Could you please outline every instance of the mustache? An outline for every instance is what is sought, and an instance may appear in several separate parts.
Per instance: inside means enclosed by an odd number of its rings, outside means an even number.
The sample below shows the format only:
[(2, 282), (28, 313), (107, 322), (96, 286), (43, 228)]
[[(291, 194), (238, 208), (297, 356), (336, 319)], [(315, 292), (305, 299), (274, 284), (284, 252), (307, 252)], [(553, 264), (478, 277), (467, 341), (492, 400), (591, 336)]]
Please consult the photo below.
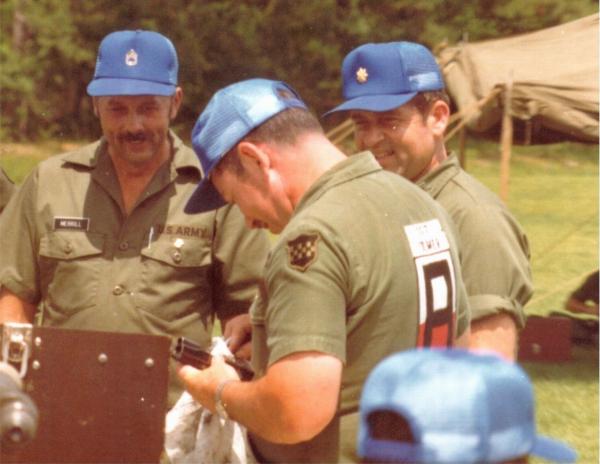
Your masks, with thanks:
[(119, 139), (123, 142), (141, 142), (145, 141), (149, 138), (145, 132), (141, 131), (139, 132), (127, 132), (120, 135), (119, 134)]

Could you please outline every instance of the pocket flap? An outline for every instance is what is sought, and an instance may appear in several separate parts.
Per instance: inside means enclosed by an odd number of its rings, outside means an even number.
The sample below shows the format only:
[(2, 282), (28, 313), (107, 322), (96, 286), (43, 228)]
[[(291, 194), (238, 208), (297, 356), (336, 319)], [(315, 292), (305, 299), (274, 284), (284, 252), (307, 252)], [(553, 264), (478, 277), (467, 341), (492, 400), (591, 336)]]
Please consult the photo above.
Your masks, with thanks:
[(104, 234), (91, 232), (73, 231), (60, 231), (53, 231), (42, 237), (40, 243), (40, 250), (39, 254), (44, 257), (56, 259), (69, 260), (90, 256), (103, 254), (105, 238)]
[(197, 267), (209, 265), (211, 262), (211, 248), (209, 242), (201, 240), (188, 240), (179, 242), (180, 239), (172, 239), (160, 239), (152, 243), (150, 247), (143, 248), (141, 252), (142, 256), (168, 264), (175, 267)]

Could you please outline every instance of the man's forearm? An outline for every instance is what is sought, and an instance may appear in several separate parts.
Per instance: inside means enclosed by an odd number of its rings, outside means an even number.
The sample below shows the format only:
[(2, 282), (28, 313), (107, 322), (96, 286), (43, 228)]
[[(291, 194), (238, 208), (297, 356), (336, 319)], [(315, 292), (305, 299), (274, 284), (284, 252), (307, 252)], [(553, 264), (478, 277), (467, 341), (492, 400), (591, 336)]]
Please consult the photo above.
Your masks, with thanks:
[(512, 361), (516, 361), (518, 333), (516, 324), (513, 318), (507, 313), (500, 313), (472, 321), (471, 326), (471, 333), (469, 347), (472, 350), (483, 350), (494, 351), (508, 360)]
[[(272, 443), (290, 444), (308, 440), (323, 430), (333, 417), (337, 409), (342, 367), (341, 361), (334, 357), (308, 353), (299, 353), (287, 357), (270, 367), (266, 376), (256, 381), (248, 382), (231, 381), (222, 389), (222, 399), (229, 416), (246, 427), (249, 431)], [(221, 371), (222, 361), (218, 361), (215, 366), (203, 371), (198, 371), (191, 369), (181, 369), (180, 374), (188, 390), (197, 401), (211, 410), (215, 411), (215, 402), (214, 395), (218, 384), (228, 376)]]
[(23, 300), (5, 288), (1, 288), (0, 291), (0, 323), (9, 322), (32, 323), (35, 315), (35, 305), (34, 305)]

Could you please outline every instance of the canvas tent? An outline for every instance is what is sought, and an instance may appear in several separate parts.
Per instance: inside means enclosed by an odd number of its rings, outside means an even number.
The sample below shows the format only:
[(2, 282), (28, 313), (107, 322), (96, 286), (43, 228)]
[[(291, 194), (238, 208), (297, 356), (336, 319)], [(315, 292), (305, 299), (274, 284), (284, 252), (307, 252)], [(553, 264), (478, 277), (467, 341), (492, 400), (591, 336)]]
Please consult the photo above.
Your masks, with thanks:
[[(598, 116), (599, 98), (598, 93), (599, 73), (598, 69), (599, 47), (599, 15), (595, 14), (574, 21), (542, 30), (511, 37), (471, 43), (465, 42), (436, 51), (449, 93), (456, 107), (446, 138), (451, 138), (463, 126), (476, 133), (498, 136), (503, 115), (509, 116), (517, 123), (515, 143), (542, 143), (563, 140), (574, 140), (589, 143), (598, 143), (599, 131)], [(352, 124), (348, 119), (328, 133), (334, 142), (339, 143), (352, 134)], [(506, 101), (507, 89), (510, 85), (510, 98)]]
[[(531, 33), (505, 38), (447, 47), (438, 52), (438, 58), (449, 93), (458, 110), (457, 119), (462, 119), (469, 130), (479, 133), (498, 133), (505, 106), (509, 107), (510, 116), (518, 125), (519, 133), (514, 142), (542, 143), (560, 140), (573, 140), (598, 144), (599, 131), (598, 116), (599, 101), (598, 92), (599, 75), (598, 70), (598, 13), (572, 22)], [(511, 97), (508, 101), (502, 98), (510, 86)]]
[[(450, 119), (445, 139), (449, 139), (460, 132), (459, 158), (464, 167), (465, 129), (500, 140), (501, 149), (500, 172), (500, 198), (507, 200), (511, 147), (513, 143), (544, 143), (568, 140), (590, 143), (599, 143), (599, 40), (598, 13), (583, 18), (546, 29), (511, 37), (471, 43), (465, 42), (435, 50), (448, 92), (456, 108)], [(327, 133), (333, 142), (339, 145), (354, 132), (351, 121), (347, 120)]]

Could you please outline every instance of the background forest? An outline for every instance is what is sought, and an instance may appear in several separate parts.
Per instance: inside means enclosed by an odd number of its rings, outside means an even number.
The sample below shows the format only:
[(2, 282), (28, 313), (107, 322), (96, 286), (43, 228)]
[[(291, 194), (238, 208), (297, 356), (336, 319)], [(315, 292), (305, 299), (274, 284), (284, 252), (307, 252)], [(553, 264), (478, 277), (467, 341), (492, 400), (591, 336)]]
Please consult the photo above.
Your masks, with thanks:
[(186, 137), (196, 117), (216, 89), (240, 79), (259, 76), (285, 80), (297, 89), (311, 107), (320, 115), (341, 100), (339, 68), (346, 53), (361, 43), (400, 40), (418, 41), (434, 48), (443, 43), (453, 44), (461, 40), (473, 41), (516, 34), (562, 23), (596, 12), (599, 4), (593, 0), (348, 0), (1, 0), (0, 5), (0, 141), (32, 141), (49, 138), (86, 139), (99, 136), (99, 127), (92, 113), (86, 87), (92, 76), (99, 42), (109, 32), (121, 29), (149, 29), (158, 31), (170, 37), (178, 51), (180, 62), (180, 81), (186, 98), (174, 130)]

